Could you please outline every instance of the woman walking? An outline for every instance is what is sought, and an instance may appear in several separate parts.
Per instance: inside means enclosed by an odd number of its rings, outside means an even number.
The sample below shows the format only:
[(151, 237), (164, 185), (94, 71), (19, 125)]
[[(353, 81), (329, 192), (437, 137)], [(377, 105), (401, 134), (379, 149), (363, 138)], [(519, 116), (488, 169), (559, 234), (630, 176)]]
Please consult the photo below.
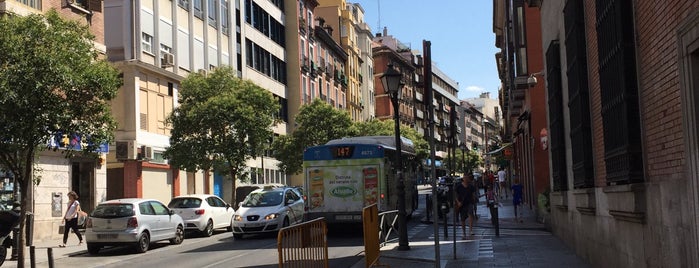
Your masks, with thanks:
[(68, 204), (68, 208), (62, 220), (65, 225), (63, 236), (63, 244), (59, 245), (61, 247), (65, 247), (67, 242), (69, 232), (72, 230), (77, 236), (79, 240), (79, 245), (83, 245), (82, 236), (78, 229), (78, 212), (81, 210), (79, 201), (78, 200), (78, 195), (74, 191), (70, 191), (67, 195), (69, 199)]

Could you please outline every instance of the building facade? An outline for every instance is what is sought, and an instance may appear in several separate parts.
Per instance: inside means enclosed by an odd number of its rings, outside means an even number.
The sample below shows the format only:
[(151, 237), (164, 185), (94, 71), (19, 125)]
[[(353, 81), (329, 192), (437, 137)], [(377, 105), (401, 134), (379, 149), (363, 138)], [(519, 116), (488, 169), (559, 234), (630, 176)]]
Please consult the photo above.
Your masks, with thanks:
[(319, 5), (315, 9), (316, 16), (324, 18), (327, 25), (336, 30), (332, 31), (332, 38), (347, 52), (347, 60), (344, 65), (344, 71), (341, 77), (341, 81), (346, 84), (346, 109), (353, 121), (358, 121), (363, 120), (362, 115), (362, 96), (359, 83), (361, 74), (361, 57), (362, 53), (359, 49), (358, 40), (358, 34), (355, 30), (357, 25), (360, 24), (360, 12), (363, 17), (363, 11), (358, 4), (347, 3), (345, 0), (318, 0)]
[[(548, 147), (546, 143), (540, 143), (548, 138), (546, 106), (546, 95), (543, 78), (543, 58), (541, 42), (540, 15), (538, 8), (528, 7), (521, 1), (514, 1), (511, 6), (516, 12), (503, 11), (501, 16), (494, 17), (494, 21), (496, 36), (496, 46), (502, 50), (496, 55), (502, 82), (504, 133), (512, 152), (510, 164), (507, 170), (510, 184), (518, 179), (524, 186), (524, 202), (529, 208), (533, 208), (544, 222), (548, 222), (548, 210), (539, 206), (539, 195), (550, 191)], [(497, 8), (505, 8), (505, 2), (498, 2)], [(506, 25), (513, 26), (512, 31), (504, 31)], [(519, 34), (509, 35), (514, 32)], [(500, 60), (503, 55), (505, 60)]]
[[(204, 74), (218, 66), (232, 66), (242, 78), (249, 79), (273, 93), (282, 105), (286, 108), (286, 57), (284, 33), (283, 8), (281, 1), (249, 1), (231, 2), (224, 0), (134, 1), (106, 0), (105, 4), (105, 20), (113, 30), (105, 35), (108, 57), (123, 71), (124, 83), (113, 103), (115, 117), (119, 124), (116, 134), (116, 150), (107, 157), (108, 176), (107, 199), (127, 197), (142, 197), (155, 198), (166, 202), (179, 194), (210, 193), (216, 194), (231, 202), (233, 184), (222, 175), (205, 172), (187, 173), (170, 167), (161, 155), (169, 144), (169, 128), (164, 121), (177, 104), (177, 92), (181, 81), (190, 73), (197, 72)], [(275, 160), (265, 154), (247, 162), (254, 182), (286, 182), (285, 175), (276, 170)], [(286, 134), (286, 124), (279, 124), (274, 129), (275, 135)], [(284, 121), (288, 120), (283, 108), (278, 115)]]
[[(692, 267), (699, 261), (699, 192), (697, 114), (696, 70), (699, 33), (699, 1), (678, 1), (663, 3), (662, 8), (650, 2), (625, 0), (605, 1), (507, 1), (503, 10), (534, 9), (542, 14), (540, 25), (527, 24), (525, 31), (540, 31), (544, 75), (537, 77), (545, 81), (551, 192), (550, 201), (551, 225), (554, 233), (594, 266), (613, 267)], [(507, 65), (515, 65), (513, 58), (502, 57)], [(535, 69), (522, 74), (526, 77), (540, 71)]]

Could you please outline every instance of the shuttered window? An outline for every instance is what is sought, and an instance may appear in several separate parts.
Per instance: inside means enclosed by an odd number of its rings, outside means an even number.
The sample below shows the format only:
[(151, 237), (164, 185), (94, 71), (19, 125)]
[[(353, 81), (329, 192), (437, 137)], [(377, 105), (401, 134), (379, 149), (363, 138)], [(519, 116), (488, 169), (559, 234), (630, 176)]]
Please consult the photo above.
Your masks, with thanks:
[(570, 113), (570, 131), (572, 150), (573, 178), (575, 188), (586, 188), (594, 186), (591, 128), (587, 64), (585, 31), (584, 16), (584, 8), (581, 0), (568, 0), (564, 9), (566, 57), (567, 61), (566, 71), (568, 79), (568, 105)]
[(563, 105), (561, 74), (560, 46), (558, 40), (553, 40), (550, 44), (546, 52), (546, 68), (547, 89), (549, 112), (549, 137), (552, 165), (553, 191), (564, 191), (568, 189), (567, 184), (566, 154), (564, 128)]
[(606, 178), (609, 185), (625, 184), (643, 181), (643, 167), (640, 120), (635, 53), (633, 17), (633, 8), (631, 0), (597, 0), (596, 5), (599, 67), (601, 94), (601, 98), (605, 152)]

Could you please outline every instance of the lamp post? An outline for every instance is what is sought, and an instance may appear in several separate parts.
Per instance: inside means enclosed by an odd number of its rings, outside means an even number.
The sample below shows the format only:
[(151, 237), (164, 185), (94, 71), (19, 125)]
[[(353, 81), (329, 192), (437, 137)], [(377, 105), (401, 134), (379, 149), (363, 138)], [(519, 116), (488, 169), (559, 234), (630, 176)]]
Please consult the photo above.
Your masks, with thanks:
[(402, 77), (401, 73), (394, 69), (392, 64), (388, 64), (387, 69), (381, 77), (381, 79), (384, 91), (389, 94), (394, 110), (395, 132), (396, 154), (396, 158), (395, 162), (396, 170), (398, 205), (398, 223), (399, 241), (398, 250), (409, 250), (410, 248), (408, 243), (405, 205), (405, 186), (402, 171), (401, 141), (400, 130), (399, 101), (401, 97), (403, 85), (401, 81)]

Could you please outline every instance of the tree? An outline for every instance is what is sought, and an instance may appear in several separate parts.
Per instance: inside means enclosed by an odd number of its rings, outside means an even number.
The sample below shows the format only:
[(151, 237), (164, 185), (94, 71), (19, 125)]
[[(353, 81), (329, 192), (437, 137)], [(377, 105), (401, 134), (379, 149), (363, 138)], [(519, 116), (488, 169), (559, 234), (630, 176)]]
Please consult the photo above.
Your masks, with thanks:
[[(44, 15), (14, 16), (1, 16), (0, 21), (0, 88), (0, 166), (13, 173), (21, 192), (21, 213), (18, 268), (24, 266), (24, 228), (27, 208), (32, 207), (27, 198), (28, 190), (39, 181), (32, 177), (38, 153), (47, 149), (58, 149), (47, 146), (52, 138), (61, 133), (80, 136), (83, 142), (82, 153), (96, 158), (99, 145), (112, 141), (116, 124), (111, 114), (109, 101), (114, 98), (120, 85), (119, 72), (106, 61), (98, 59), (98, 52), (93, 45), (94, 37), (87, 26), (77, 22), (62, 19), (54, 9)], [(68, 157), (78, 153), (69, 145), (63, 152)]]
[(303, 156), (303, 152), (305, 148), (312, 146), (324, 144), (330, 140), (345, 137), (355, 136), (357, 132), (348, 113), (334, 108), (320, 99), (316, 99), (309, 104), (302, 106), (296, 118), (297, 126), (296, 130), (289, 136), (276, 139), (273, 144), (274, 156), (280, 162), (278, 167), (287, 174), (299, 174), (302, 170)]
[(213, 170), (219, 173), (228, 174), (232, 180), (232, 204), (236, 199), (236, 181), (245, 171), (246, 161), (260, 154), (273, 134), (271, 128), (279, 121), (274, 118), (281, 107), (271, 93), (248, 80), (243, 80), (236, 77), (233, 69), (226, 67), (219, 67), (207, 75), (193, 73), (183, 80), (179, 94), (180, 104), (166, 121), (172, 126), (170, 141), (170, 147), (166, 148), (164, 155), (169, 159), (169, 163), (175, 167), (189, 171), (204, 170)]
[(472, 173), (475, 168), (482, 165), (483, 161), (481, 157), (477, 151), (473, 150), (467, 150), (463, 152), (458, 148), (452, 160), (451, 154), (444, 159), (445, 167), (451, 169), (450, 165), (455, 162), (454, 171), (461, 171), (464, 173)]

